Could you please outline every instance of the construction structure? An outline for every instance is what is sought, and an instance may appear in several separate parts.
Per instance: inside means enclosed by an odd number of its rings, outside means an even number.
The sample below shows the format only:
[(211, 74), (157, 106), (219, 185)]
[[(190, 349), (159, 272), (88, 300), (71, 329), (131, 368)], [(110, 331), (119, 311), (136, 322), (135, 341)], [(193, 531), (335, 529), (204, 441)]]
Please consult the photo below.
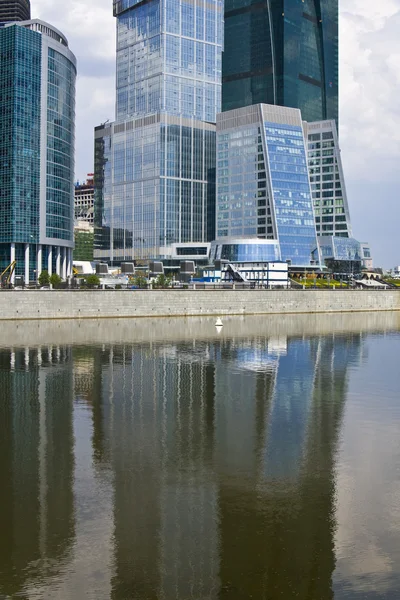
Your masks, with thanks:
[(74, 202), (75, 220), (81, 222), (86, 222), (92, 225), (94, 224), (94, 175), (91, 173), (87, 175), (86, 183), (75, 182)]

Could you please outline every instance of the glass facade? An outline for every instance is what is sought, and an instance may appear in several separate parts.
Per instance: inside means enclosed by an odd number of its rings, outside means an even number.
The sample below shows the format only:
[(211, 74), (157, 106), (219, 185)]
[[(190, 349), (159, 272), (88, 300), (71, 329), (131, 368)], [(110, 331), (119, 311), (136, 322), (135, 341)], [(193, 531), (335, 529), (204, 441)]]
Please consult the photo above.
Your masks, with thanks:
[[(41, 116), (40, 105), (41, 83), (41, 59), (42, 55), (41, 36), (18, 26), (11, 26), (0, 29), (0, 228), (0, 273), (12, 260), (17, 259), (16, 275), (24, 274), (24, 252), (25, 244), (36, 244), (39, 240), (40, 201), (40, 134)], [(16, 244), (15, 253), (12, 257), (11, 244)]]
[(225, 43), (222, 67), (222, 109), (225, 111), (261, 103), (274, 104), (301, 109), (303, 120), (312, 121), (327, 119), (338, 120), (338, 0), (281, 0), (263, 3), (252, 0), (225, 0)]
[(333, 258), (336, 260), (354, 260), (361, 261), (362, 255), (360, 242), (353, 238), (344, 238), (332, 236), (333, 237), (320, 237), (319, 243), (321, 250), (321, 256), (324, 258)]
[(211, 256), (212, 260), (226, 260), (230, 262), (274, 262), (280, 260), (280, 251), (278, 242), (262, 243), (263, 242), (256, 243), (252, 240), (233, 240), (229, 242), (217, 243), (211, 251)]
[[(0, 29), (0, 102), (1, 106), (0, 119), (0, 244), (39, 242), (40, 185), (40, 136), (41, 114), (40, 104), (41, 86), (41, 67), (42, 51), (41, 36), (17, 25)], [(6, 261), (11, 262), (7, 256)]]
[(250, 125), (241, 127), (229, 132), (221, 132), (218, 136), (217, 156), (218, 184), (217, 237), (245, 236), (253, 236), (265, 238), (275, 238), (267, 189), (265, 158), (263, 147), (263, 131), (260, 123), (255, 123)]
[(71, 209), (72, 187), (74, 176), (75, 122), (75, 89), (76, 69), (69, 59), (50, 47), (48, 51), (47, 120), (47, 160), (46, 237), (73, 241), (73, 213)]
[(201, 121), (215, 122), (217, 113), (221, 107), (221, 73), (223, 25), (223, 2), (219, 0), (198, 1), (188, 0), (152, 0), (146, 3), (120, 2), (114, 6), (117, 17), (117, 121), (132, 117), (160, 112), (194, 118)]
[(95, 128), (94, 155), (94, 252), (101, 254), (103, 250), (110, 252), (110, 221), (106, 219), (105, 213), (106, 207), (111, 206), (112, 190), (112, 186), (111, 167), (112, 163), (111, 158), (111, 126), (104, 127), (100, 126)]
[(322, 259), (328, 269), (336, 276), (353, 276), (357, 277), (361, 275), (361, 270), (364, 259), (364, 255), (362, 246), (360, 242), (353, 238), (349, 238), (332, 236), (321, 236), (318, 239)]
[(320, 261), (307, 165), (307, 156), (300, 112), (296, 110), (263, 105), (225, 112), (218, 116), (217, 127), (217, 239), (221, 241), (230, 237), (254, 237), (278, 240), (279, 244), (280, 259), (284, 261), (290, 260), (296, 266), (318, 265)]
[(308, 161), (311, 187), (315, 214), (317, 234), (324, 236), (351, 237), (351, 225), (347, 197), (335, 122), (330, 120), (312, 123), (307, 123), (306, 127), (308, 142)]
[(197, 243), (211, 241), (215, 236), (215, 117), (220, 110), (223, 4), (221, 0), (168, 0), (154, 0), (139, 3), (132, 0), (114, 1), (114, 14), (117, 18), (116, 123), (95, 129), (95, 257), (113, 262), (135, 258), (169, 258), (174, 243)]
[(265, 123), (266, 142), (277, 231), (280, 244), (282, 260), (291, 260), (294, 265), (309, 265), (314, 261), (319, 262), (313, 209), (307, 170), (307, 159), (302, 127), (272, 123)]
[(112, 126), (113, 133), (107, 138), (101, 129), (96, 130), (95, 194), (96, 256), (112, 261), (140, 258), (163, 257), (173, 243), (204, 242), (214, 238), (215, 226), (215, 211), (209, 208), (215, 206), (215, 128), (209, 125), (197, 122), (179, 125), (170, 123), (167, 116), (154, 123), (140, 127), (125, 123), (123, 131), (118, 131), (119, 125)]
[(20, 24), (5, 25), (0, 31), (0, 272), (13, 261), (17, 261), (15, 274), (24, 276), (25, 282), (35, 280), (43, 268), (54, 269), (66, 278), (73, 242), (73, 208), (75, 85), (76, 71), (75, 58), (68, 48), (66, 39), (48, 24), (37, 21), (27, 21)]

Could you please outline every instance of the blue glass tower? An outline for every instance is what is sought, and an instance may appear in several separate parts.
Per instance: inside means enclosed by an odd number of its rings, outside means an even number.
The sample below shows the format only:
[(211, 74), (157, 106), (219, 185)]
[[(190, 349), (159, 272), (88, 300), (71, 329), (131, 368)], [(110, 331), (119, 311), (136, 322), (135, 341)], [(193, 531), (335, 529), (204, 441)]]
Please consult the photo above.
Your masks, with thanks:
[(169, 258), (173, 243), (193, 243), (213, 240), (215, 232), (215, 116), (220, 111), (223, 4), (221, 0), (207, 2), (187, 0), (154, 0), (138, 3), (133, 0), (114, 1), (114, 14), (117, 18), (117, 53), (116, 122), (95, 128), (95, 257), (115, 263), (134, 258)]
[(72, 271), (73, 225), (73, 204), (76, 61), (64, 36), (52, 26), (37, 20), (7, 25), (0, 29), (0, 271), (16, 259), (16, 274), (24, 277), (26, 283), (36, 280), (43, 268), (65, 277)]
[(279, 256), (275, 260), (290, 261), (293, 266), (304, 268), (320, 264), (320, 259), (308, 170), (306, 144), (300, 110), (267, 105), (257, 105), (222, 113), (217, 118), (217, 240), (237, 239), (256, 238), (274, 240), (279, 244)]
[(308, 122), (329, 119), (338, 120), (338, 0), (270, 0), (261, 3), (256, 0), (225, 0), (225, 45), (223, 57), (223, 68), (222, 105), (224, 111), (260, 103), (273, 104), (300, 109), (304, 120)]

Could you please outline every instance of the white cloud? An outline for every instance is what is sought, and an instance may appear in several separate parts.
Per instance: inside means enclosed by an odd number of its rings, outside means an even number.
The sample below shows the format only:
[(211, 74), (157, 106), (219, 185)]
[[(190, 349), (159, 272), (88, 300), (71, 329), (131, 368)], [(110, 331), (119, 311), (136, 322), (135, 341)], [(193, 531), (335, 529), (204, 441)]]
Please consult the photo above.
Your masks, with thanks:
[(32, 0), (32, 18), (38, 18), (47, 21), (59, 29), (67, 36), (70, 48), (77, 58), (78, 64), (77, 98), (76, 109), (77, 116), (76, 127), (76, 177), (82, 180), (93, 168), (94, 127), (107, 120), (114, 118), (115, 88), (115, 20), (112, 14), (112, 0), (69, 0), (63, 4), (52, 0)]
[(382, 178), (397, 179), (397, 165), (400, 152), (400, 113), (397, 99), (400, 92), (400, 60), (398, 36), (400, 21), (400, 1), (388, 0), (379, 3), (348, 0), (343, 6), (340, 23), (340, 104), (341, 141), (346, 171), (349, 177), (378, 181)]
[(345, 0), (341, 4), (340, 27), (340, 128), (342, 155), (347, 184), (350, 207), (355, 235), (370, 241), (376, 265), (389, 267), (398, 263), (400, 254), (396, 226), (400, 219), (400, 206), (398, 190), (400, 186), (399, 164), (400, 160), (400, 110), (399, 106), (400, 84), (400, 47), (398, 35), (400, 27), (400, 0), (383, 0), (378, 3), (371, 0)]

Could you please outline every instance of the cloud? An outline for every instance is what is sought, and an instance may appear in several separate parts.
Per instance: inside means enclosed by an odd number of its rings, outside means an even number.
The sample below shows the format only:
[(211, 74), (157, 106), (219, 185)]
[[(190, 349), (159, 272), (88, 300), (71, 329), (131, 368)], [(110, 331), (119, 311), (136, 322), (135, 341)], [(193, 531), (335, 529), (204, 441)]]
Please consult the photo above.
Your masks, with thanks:
[(350, 4), (346, 5), (341, 15), (340, 40), (340, 101), (341, 141), (343, 152), (346, 157), (346, 171), (351, 173), (351, 177), (378, 181), (383, 175), (387, 178), (397, 178), (397, 156), (400, 152), (400, 131), (399, 125), (400, 111), (397, 99), (400, 89), (400, 57), (398, 41), (398, 33), (400, 25), (400, 2), (388, 1), (376, 5), (370, 2)]
[(32, 18), (39, 18), (50, 23), (62, 31), (68, 39), (70, 49), (76, 56), (78, 63), (77, 98), (76, 107), (76, 179), (84, 179), (87, 173), (93, 171), (94, 127), (108, 119), (113, 120), (115, 111), (115, 22), (112, 12), (112, 0), (69, 0), (63, 4), (52, 0), (33, 0), (31, 4), (32, 8)]
[(400, 28), (400, 0), (384, 0), (378, 3), (368, 0), (347, 0), (341, 3), (340, 24), (340, 132), (343, 165), (346, 177), (350, 208), (355, 235), (370, 241), (376, 264), (389, 267), (400, 262), (396, 228), (392, 225), (400, 220), (400, 205), (397, 191), (400, 185), (399, 167), (400, 151), (400, 107), (398, 99), (400, 92), (400, 48), (398, 40), (398, 32)]

